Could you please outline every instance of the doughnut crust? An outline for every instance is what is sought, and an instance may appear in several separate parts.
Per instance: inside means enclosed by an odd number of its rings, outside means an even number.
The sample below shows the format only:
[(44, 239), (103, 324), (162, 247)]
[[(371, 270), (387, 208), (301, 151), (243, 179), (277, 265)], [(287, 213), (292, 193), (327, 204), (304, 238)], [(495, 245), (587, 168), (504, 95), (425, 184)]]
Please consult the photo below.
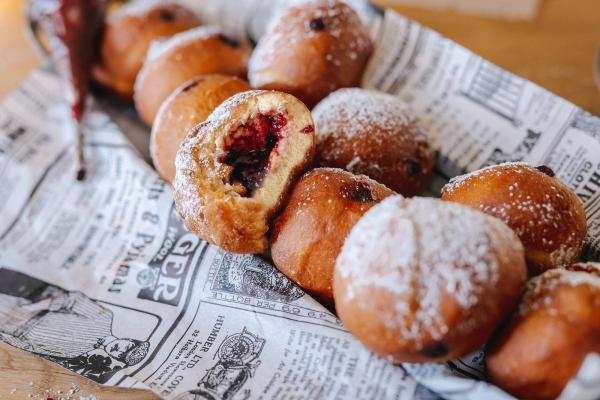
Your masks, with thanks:
[(396, 97), (382, 92), (357, 88), (339, 89), (327, 97), (314, 108), (313, 114), (317, 129), (317, 161), (320, 166), (342, 168), (356, 174), (363, 174), (384, 184), (393, 190), (405, 196), (412, 196), (418, 193), (430, 179), (434, 165), (434, 155), (427, 138), (416, 119), (410, 112), (406, 104)]
[(273, 89), (293, 94), (311, 108), (331, 92), (342, 87), (358, 86), (373, 48), (370, 38), (356, 12), (343, 2), (336, 0), (321, 0), (304, 3), (287, 9), (260, 40), (252, 56), (249, 67), (249, 80), (253, 87), (264, 89)]
[(175, 204), (187, 227), (202, 239), (219, 246), (228, 252), (243, 253), (262, 253), (268, 249), (267, 235), (272, 218), (281, 207), (292, 184), (313, 162), (315, 149), (314, 123), (308, 109), (297, 99), (291, 95), (273, 91), (249, 91), (234, 95), (219, 106), (206, 121), (191, 131), (182, 144), (176, 156)]
[(109, 14), (105, 24), (100, 51), (100, 62), (94, 66), (92, 73), (94, 78), (97, 83), (128, 101), (132, 101), (134, 83), (137, 75), (141, 68), (148, 49), (152, 40), (163, 37), (168, 37), (199, 25), (200, 21), (195, 14), (179, 5), (160, 1), (137, 0), (126, 4)]
[(464, 356), (480, 348), (515, 306), (526, 277), (526, 269), (523, 247), (514, 232), (499, 220), (467, 207), (431, 198), (404, 199), (400, 196), (390, 196), (370, 209), (353, 227), (336, 262), (333, 287), (336, 310), (345, 327), (369, 349), (395, 363), (444, 361)]
[(363, 175), (358, 176), (340, 169), (318, 168), (305, 174), (294, 187), (286, 207), (274, 223), (271, 238), (271, 256), (277, 268), (283, 273), (312, 295), (326, 303), (333, 304), (332, 282), (334, 265), (346, 237), (354, 225), (367, 210), (387, 196), (392, 195), (393, 191)]
[(251, 89), (247, 82), (237, 77), (221, 75), (203, 75), (186, 82), (174, 91), (163, 103), (155, 119), (152, 129), (150, 144), (150, 151), (155, 168), (166, 181), (171, 182), (175, 176), (175, 158), (178, 148), (189, 130), (205, 120), (219, 104), (234, 94)]
[(199, 75), (212, 74), (220, 74), (237, 76), (245, 79), (247, 72), (247, 64), (251, 51), (250, 45), (227, 36), (217, 27), (200, 27), (175, 35), (167, 40), (152, 47), (136, 80), (134, 98), (136, 108), (142, 120), (151, 126), (162, 103), (175, 89), (185, 82)]
[(515, 231), (524, 245), (530, 275), (536, 275), (552, 268), (566, 267), (579, 259), (587, 232), (586, 215), (581, 202), (567, 186), (555, 177), (551, 169), (545, 166), (535, 167), (522, 163), (508, 163), (482, 169), (453, 179), (442, 190), (442, 199), (467, 205), (501, 219)]
[(585, 357), (592, 352), (600, 353), (600, 264), (593, 263), (575, 265), (566, 269), (552, 269), (534, 278), (527, 283), (518, 312), (487, 353), (486, 361), (489, 380), (516, 397), (538, 400), (555, 398), (559, 396), (570, 379), (576, 375)]

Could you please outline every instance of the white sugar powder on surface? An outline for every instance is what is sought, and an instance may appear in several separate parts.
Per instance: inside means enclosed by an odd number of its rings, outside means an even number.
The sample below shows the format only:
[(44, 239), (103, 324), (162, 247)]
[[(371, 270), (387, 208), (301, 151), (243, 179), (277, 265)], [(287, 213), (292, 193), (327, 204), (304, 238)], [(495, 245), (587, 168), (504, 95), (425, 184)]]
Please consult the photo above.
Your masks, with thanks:
[(359, 134), (365, 134), (372, 131), (374, 127), (380, 130), (397, 132), (399, 127), (403, 125), (409, 125), (415, 121), (407, 106), (395, 96), (377, 91), (358, 88), (347, 88), (335, 91), (318, 104), (313, 110), (313, 115), (316, 122), (319, 139), (323, 140), (330, 135), (339, 135), (342, 130), (344, 135), (349, 138)]
[(560, 267), (565, 267), (578, 258), (581, 245), (578, 232), (574, 230), (566, 231), (564, 227), (577, 225), (577, 210), (573, 208), (572, 201), (578, 201), (575, 195), (570, 195), (568, 189), (557, 180), (549, 177), (542, 171), (525, 163), (506, 163), (484, 168), (452, 179), (442, 190), (443, 195), (456, 194), (459, 198), (462, 188), (468, 193), (473, 188), (477, 190), (486, 189), (490, 194), (479, 199), (479, 209), (488, 214), (498, 217), (512, 227), (527, 246), (531, 245), (543, 248), (548, 254), (551, 264)]
[[(345, 280), (347, 297), (356, 299), (367, 290), (382, 290), (393, 293), (399, 300), (394, 306), (397, 315), (412, 315), (411, 318), (386, 318), (390, 328), (398, 328), (404, 337), (418, 341), (421, 335), (426, 333), (438, 339), (449, 330), (439, 312), (442, 294), (452, 296), (461, 307), (467, 310), (477, 305), (485, 296), (485, 290), (495, 286), (499, 279), (499, 265), (510, 263), (512, 255), (524, 252), (522, 246), (513, 232), (501, 221), (464, 206), (429, 198), (404, 199), (398, 195), (387, 198), (367, 212), (351, 231), (338, 258), (336, 266), (337, 273)], [(357, 307), (370, 307), (356, 300)]]
[[(574, 287), (581, 285), (587, 285), (595, 287), (600, 290), (600, 263), (588, 263), (584, 264), (575, 264), (583, 267), (577, 270), (557, 269), (549, 270), (542, 274), (529, 280), (526, 285), (522, 301), (519, 306), (519, 314), (525, 316), (541, 308), (547, 308), (549, 312), (553, 312), (552, 303), (552, 293), (557, 287), (566, 285)], [(584, 267), (589, 272), (583, 271)]]

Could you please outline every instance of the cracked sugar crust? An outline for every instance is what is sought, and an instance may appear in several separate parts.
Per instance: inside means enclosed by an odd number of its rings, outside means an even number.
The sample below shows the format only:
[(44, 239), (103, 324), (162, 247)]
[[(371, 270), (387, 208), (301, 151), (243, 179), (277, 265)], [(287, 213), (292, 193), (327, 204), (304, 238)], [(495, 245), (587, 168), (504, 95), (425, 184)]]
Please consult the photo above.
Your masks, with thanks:
[[(337, 285), (343, 286), (343, 302), (352, 302), (357, 312), (376, 313), (387, 328), (398, 332), (405, 339), (422, 346), (426, 338), (441, 340), (452, 330), (467, 331), (477, 330), (478, 319), (485, 320), (487, 316), (470, 313), (486, 303), (511, 301), (499, 297), (495, 288), (502, 285), (508, 268), (515, 268), (519, 283), (525, 279), (522, 245), (513, 232), (501, 221), (466, 207), (433, 199), (419, 198), (408, 200), (393, 195), (368, 211), (352, 230), (336, 263)], [(467, 318), (449, 324), (442, 312), (444, 296), (450, 296), (460, 307)], [(370, 297), (380, 291), (387, 292), (398, 300), (386, 310), (371, 310)], [(516, 296), (520, 287), (517, 283)]]

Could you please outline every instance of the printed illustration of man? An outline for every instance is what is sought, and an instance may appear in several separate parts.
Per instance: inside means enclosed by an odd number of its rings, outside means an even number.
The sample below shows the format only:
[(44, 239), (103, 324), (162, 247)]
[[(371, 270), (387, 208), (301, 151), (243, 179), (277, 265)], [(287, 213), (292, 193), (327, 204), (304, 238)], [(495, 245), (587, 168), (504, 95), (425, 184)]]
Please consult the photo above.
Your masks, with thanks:
[(142, 361), (148, 353), (149, 342), (115, 337), (112, 332), (113, 313), (107, 308), (79, 292), (68, 292), (53, 286), (48, 286), (35, 301), (0, 292), (0, 339), (13, 346), (43, 356), (90, 377), (99, 379), (103, 373), (113, 370), (135, 365)]

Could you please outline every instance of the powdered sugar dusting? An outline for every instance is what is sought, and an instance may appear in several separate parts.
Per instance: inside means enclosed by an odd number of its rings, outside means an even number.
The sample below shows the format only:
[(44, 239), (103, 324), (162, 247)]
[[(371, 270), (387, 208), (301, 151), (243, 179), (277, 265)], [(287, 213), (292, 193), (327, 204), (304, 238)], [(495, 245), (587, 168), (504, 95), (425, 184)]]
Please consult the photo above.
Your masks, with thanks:
[[(546, 308), (550, 313), (554, 312), (552, 306), (552, 293), (557, 287), (566, 285), (574, 287), (581, 285), (588, 285), (596, 288), (600, 291), (600, 264), (596, 263), (589, 263), (585, 264), (575, 264), (573, 269), (555, 269), (549, 270), (542, 274), (529, 280), (526, 285), (522, 300), (519, 307), (519, 314), (525, 316), (533, 312), (542, 308)], [(584, 265), (576, 270), (578, 265)], [(589, 270), (590, 272), (584, 271)]]
[[(293, 49), (307, 42), (324, 35), (329, 36), (327, 52), (324, 57), (328, 63), (341, 68), (344, 64), (356, 60), (359, 54), (364, 54), (372, 49), (372, 43), (358, 16), (354, 10), (343, 2), (336, 0), (317, 0), (304, 2), (301, 4), (284, 9), (278, 17), (274, 19), (267, 32), (259, 42), (251, 59), (249, 69), (250, 73), (249, 77), (254, 86), (261, 86), (260, 80), (254, 72), (261, 70), (263, 66), (271, 65), (280, 61), (278, 57), (283, 49)], [(336, 90), (334, 80), (330, 80), (330, 90)], [(358, 26), (362, 29), (346, 29), (347, 26)], [(303, 25), (299, 27), (297, 21), (304, 21)]]
[(523, 253), (522, 246), (512, 231), (500, 221), (467, 207), (434, 199), (424, 198), (405, 199), (400, 196), (392, 196), (370, 209), (351, 231), (337, 260), (336, 269), (346, 284), (347, 296), (352, 299), (365, 290), (381, 289), (395, 294), (399, 301), (393, 305), (397, 314), (406, 318), (386, 318), (390, 328), (398, 328), (403, 336), (418, 342), (422, 334), (427, 333), (438, 340), (449, 330), (439, 312), (442, 294), (451, 295), (462, 308), (471, 309), (485, 296), (485, 288), (493, 287), (499, 280), (499, 265), (510, 262), (505, 253), (509, 245), (511, 254)]
[[(548, 176), (547, 167), (533, 167), (524, 163), (506, 163), (489, 167), (452, 179), (442, 190), (445, 199), (461, 202), (461, 198), (470, 199), (471, 190), (484, 190), (487, 194), (470, 201), (471, 206), (478, 206), (481, 211), (499, 218), (513, 228), (522, 241), (528, 251), (533, 249), (547, 253), (548, 265), (554, 267), (565, 267), (576, 260), (580, 254), (585, 227), (582, 223), (583, 213), (582, 207), (576, 207), (580, 200), (563, 184), (558, 179)], [(534, 264), (540, 261), (527, 259)]]
[[(451, 178), (448, 184), (444, 186), (443, 191), (445, 193), (450, 193), (457, 188), (461, 187), (464, 183), (474, 178), (483, 179), (487, 176), (487, 174), (495, 171), (499, 175), (503, 173), (503, 167), (521, 166), (525, 166), (533, 168), (532, 166), (526, 163), (522, 162), (507, 162), (499, 164), (485, 167), (475, 171), (462, 175)], [(515, 169), (515, 171), (520, 172), (519, 169)]]
[(407, 107), (399, 98), (389, 94), (372, 90), (356, 88), (346, 88), (335, 91), (319, 103), (312, 111), (316, 126), (319, 143), (331, 135), (351, 138), (356, 135), (367, 134), (377, 128), (383, 131), (397, 132), (401, 126), (410, 124), (415, 121)]

